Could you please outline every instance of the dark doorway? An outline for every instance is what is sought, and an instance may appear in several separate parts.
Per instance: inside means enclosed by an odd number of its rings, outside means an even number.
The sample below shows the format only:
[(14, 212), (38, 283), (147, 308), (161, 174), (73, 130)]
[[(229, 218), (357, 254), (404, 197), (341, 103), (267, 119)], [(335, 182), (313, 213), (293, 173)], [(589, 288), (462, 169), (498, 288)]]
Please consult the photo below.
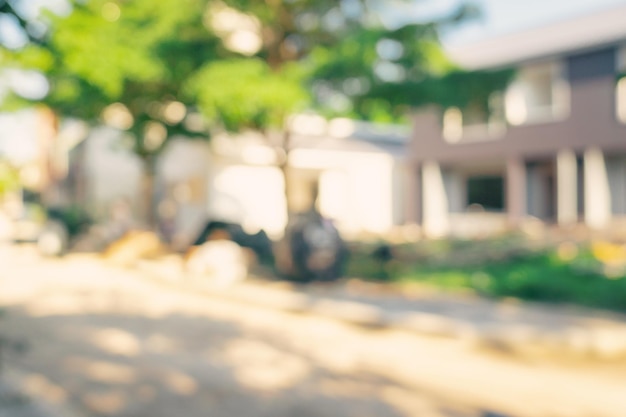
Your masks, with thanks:
[(500, 211), (504, 211), (504, 180), (502, 176), (472, 176), (467, 179), (467, 189), (468, 197), (467, 199), (468, 205), (481, 205), (485, 210)]

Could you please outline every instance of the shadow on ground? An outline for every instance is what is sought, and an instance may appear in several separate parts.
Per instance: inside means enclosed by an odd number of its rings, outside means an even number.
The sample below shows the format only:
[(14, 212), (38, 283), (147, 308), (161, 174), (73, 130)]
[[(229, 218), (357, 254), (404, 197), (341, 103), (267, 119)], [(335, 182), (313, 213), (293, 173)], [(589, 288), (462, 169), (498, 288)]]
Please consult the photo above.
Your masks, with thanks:
[[(495, 416), (499, 414), (461, 406), (424, 390), (415, 391), (387, 378), (365, 372), (344, 371), (323, 366), (284, 339), (251, 331), (230, 323), (213, 321), (205, 317), (175, 314), (153, 317), (122, 314), (70, 314), (38, 316), (16, 307), (3, 322), (3, 331), (9, 336), (28, 339), (30, 347), (25, 355), (9, 357), (9, 366), (27, 372), (26, 382), (52, 402), (66, 402), (85, 416), (154, 417), (186, 416), (289, 417), (328, 417)], [(343, 349), (329, 340), (328, 349)]]

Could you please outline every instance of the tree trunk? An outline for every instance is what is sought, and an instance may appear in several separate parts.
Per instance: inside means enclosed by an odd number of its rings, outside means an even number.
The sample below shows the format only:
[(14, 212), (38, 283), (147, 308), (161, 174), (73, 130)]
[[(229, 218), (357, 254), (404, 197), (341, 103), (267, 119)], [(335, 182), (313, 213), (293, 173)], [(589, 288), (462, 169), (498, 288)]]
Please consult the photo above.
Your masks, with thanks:
[(58, 204), (57, 186), (60, 179), (60, 174), (55, 163), (56, 149), (58, 145), (57, 140), (59, 123), (57, 114), (51, 109), (47, 107), (42, 107), (38, 109), (38, 122), (37, 131), (38, 139), (40, 180), (37, 188), (45, 205), (51, 205)]
[(287, 127), (283, 132), (281, 147), (283, 154), (283, 158), (280, 162), (279, 166), (284, 180), (284, 191), (287, 213), (287, 220), (291, 219), (293, 211), (291, 193), (290, 168), (289, 170), (291, 147), (291, 130)]
[(141, 204), (141, 209), (142, 219), (148, 228), (152, 229), (156, 229), (157, 225), (157, 219), (155, 201), (155, 189), (156, 167), (156, 161), (153, 155), (147, 155), (142, 157), (143, 171), (143, 177), (141, 183), (141, 195), (142, 199)]
[(76, 147), (75, 150), (76, 155), (74, 163), (70, 167), (70, 175), (72, 179), (72, 201), (74, 205), (85, 208), (88, 203), (88, 196), (87, 191), (88, 187), (87, 178), (87, 139), (86, 139)]

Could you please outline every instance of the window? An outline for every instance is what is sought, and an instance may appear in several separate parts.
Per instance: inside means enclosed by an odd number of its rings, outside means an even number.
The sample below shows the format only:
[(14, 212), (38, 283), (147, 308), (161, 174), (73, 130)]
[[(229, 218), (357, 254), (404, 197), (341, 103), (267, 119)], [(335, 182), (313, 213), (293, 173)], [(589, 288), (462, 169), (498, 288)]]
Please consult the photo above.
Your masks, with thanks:
[(570, 96), (569, 85), (565, 76), (564, 65), (556, 61), (525, 66), (519, 69), (515, 80), (511, 85), (506, 94), (506, 117), (508, 122), (513, 125), (521, 125), (530, 123), (547, 122), (562, 119), (569, 115), (569, 106)]
[(444, 113), (443, 124), (443, 133), (445, 140), (451, 143), (494, 139), (502, 135), (505, 129), (505, 121), (503, 115), (503, 102), (501, 93), (495, 93), (491, 95), (487, 107), (479, 102), (471, 103), (462, 110), (456, 107), (450, 108)]
[(501, 211), (505, 209), (504, 198), (504, 180), (502, 176), (472, 176), (467, 179), (467, 200), (468, 206), (472, 206), (477, 205), (489, 211)]

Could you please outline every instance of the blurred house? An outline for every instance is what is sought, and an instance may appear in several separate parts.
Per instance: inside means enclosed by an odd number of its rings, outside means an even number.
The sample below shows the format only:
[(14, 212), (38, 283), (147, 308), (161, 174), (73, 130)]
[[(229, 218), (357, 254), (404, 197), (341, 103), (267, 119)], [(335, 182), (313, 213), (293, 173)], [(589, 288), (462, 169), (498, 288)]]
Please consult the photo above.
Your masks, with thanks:
[[(409, 130), (396, 126), (382, 126), (339, 119), (328, 122), (316, 116), (299, 115), (292, 121), (293, 132), (290, 142), (288, 177), (289, 210), (295, 212), (307, 210), (315, 203), (322, 214), (334, 220), (336, 225), (346, 236), (387, 233), (393, 226), (404, 224), (404, 155), (409, 135)], [(240, 223), (251, 231), (262, 228), (272, 236), (280, 236), (287, 222), (287, 207), (283, 175), (278, 167), (280, 152), (275, 152), (282, 138), (276, 137), (274, 146), (258, 134), (250, 133), (234, 138), (217, 136), (212, 143), (213, 160), (209, 196), (209, 215), (214, 218), (226, 218)]]
[[(280, 237), (287, 222), (287, 207), (283, 174), (280, 169), (280, 134), (267, 139), (254, 131), (234, 136), (216, 136), (209, 142), (187, 140), (181, 137), (172, 139), (158, 158), (155, 203), (166, 232), (182, 247), (191, 243), (209, 220), (226, 221), (240, 224), (251, 234), (263, 229), (271, 237)], [(317, 204), (322, 213), (334, 221), (345, 235), (381, 234), (404, 222), (404, 182), (406, 178), (404, 156), (410, 132), (407, 128), (393, 126), (383, 127), (346, 120), (327, 121), (311, 116), (300, 116), (295, 119), (289, 159), (289, 192), (292, 211), (305, 211), (314, 204), (313, 195), (318, 194)], [(103, 220), (110, 216), (110, 209), (122, 200), (138, 220), (143, 203), (141, 189), (142, 169), (138, 158), (123, 147), (123, 138), (118, 131), (104, 127), (93, 130), (86, 141), (76, 148), (70, 178), (75, 178), (79, 185), (73, 188), (94, 215)]]
[(125, 146), (123, 137), (118, 130), (101, 126), (91, 130), (87, 139), (73, 153), (70, 157), (71, 161), (70, 177), (73, 181), (74, 189), (74, 196), (80, 204), (85, 206), (96, 219), (101, 220), (108, 218), (113, 205), (122, 201), (127, 204), (134, 215), (138, 216), (141, 210), (141, 186), (142, 168), (140, 159)]
[(496, 92), (489, 101), (489, 109), (473, 107), (424, 110), (415, 116), (410, 151), (410, 219), (421, 224), (426, 235), (439, 236), (491, 229), (495, 231), (518, 225), (530, 217), (564, 226), (581, 222), (593, 229), (608, 228), (626, 214), (626, 66), (626, 6), (600, 13), (490, 40), (450, 51), (453, 58), (466, 68), (489, 70), (515, 68), (515, 78), (506, 91)]
[(107, 127), (99, 127), (91, 130), (87, 139), (73, 151), (70, 157), (70, 173), (68, 182), (72, 185), (72, 197), (80, 204), (85, 206), (93, 217), (103, 223), (123, 215), (126, 222), (138, 226), (142, 225), (142, 217), (148, 204), (154, 205), (159, 217), (168, 222), (180, 233), (190, 236), (196, 235), (206, 219), (206, 192), (209, 168), (211, 162), (209, 145), (205, 142), (187, 140), (183, 138), (172, 138), (158, 159), (156, 171), (154, 201), (147, 203), (143, 189), (144, 175), (142, 161), (130, 149), (127, 138), (118, 130)]

